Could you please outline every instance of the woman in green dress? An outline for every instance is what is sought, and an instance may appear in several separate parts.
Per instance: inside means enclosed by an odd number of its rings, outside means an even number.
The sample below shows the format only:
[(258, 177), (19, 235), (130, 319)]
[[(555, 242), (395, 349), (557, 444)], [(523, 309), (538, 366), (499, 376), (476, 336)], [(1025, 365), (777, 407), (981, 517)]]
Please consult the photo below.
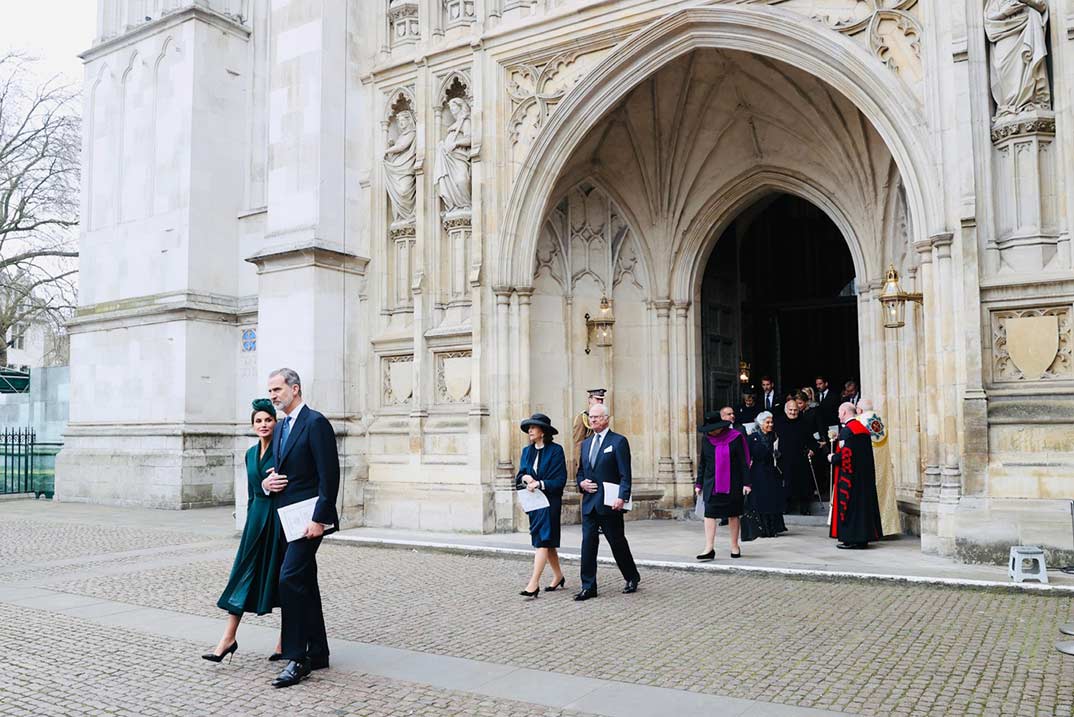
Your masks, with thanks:
[[(214, 650), (201, 657), (216, 663), (237, 650), (236, 632), (242, 616), (246, 611), (262, 615), (279, 606), (278, 587), (280, 567), (286, 547), (286, 543), (276, 509), (276, 493), (266, 495), (260, 484), (275, 464), (272, 448), (272, 440), (276, 419), (276, 411), (269, 399), (255, 399), (252, 404), (251, 423), (259, 441), (246, 452), (245, 460), (248, 483), (248, 505), (245, 525), (238, 550), (227, 585), (216, 605), (229, 613), (227, 625), (223, 636)], [(279, 659), (280, 649), (279, 643), (270, 660)]]

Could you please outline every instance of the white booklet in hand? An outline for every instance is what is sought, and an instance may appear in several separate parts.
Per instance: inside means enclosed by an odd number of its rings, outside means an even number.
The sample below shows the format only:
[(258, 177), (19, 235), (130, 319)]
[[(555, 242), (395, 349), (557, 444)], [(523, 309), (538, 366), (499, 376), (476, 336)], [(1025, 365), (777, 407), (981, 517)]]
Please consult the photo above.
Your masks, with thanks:
[(522, 489), (517, 491), (519, 503), (525, 513), (551, 506), (546, 496), (539, 488), (531, 492), (527, 489)]
[(286, 506), (278, 508), (279, 517), (287, 542), (292, 542), (303, 537), (308, 526), (313, 520), (313, 513), (319, 498), (315, 497)]
[[(609, 507), (613, 506), (614, 502), (618, 499), (620, 486), (614, 483), (603, 482), (604, 496), (604, 504)], [(625, 502), (622, 510), (627, 511), (631, 510), (633, 506), (633, 500)]]

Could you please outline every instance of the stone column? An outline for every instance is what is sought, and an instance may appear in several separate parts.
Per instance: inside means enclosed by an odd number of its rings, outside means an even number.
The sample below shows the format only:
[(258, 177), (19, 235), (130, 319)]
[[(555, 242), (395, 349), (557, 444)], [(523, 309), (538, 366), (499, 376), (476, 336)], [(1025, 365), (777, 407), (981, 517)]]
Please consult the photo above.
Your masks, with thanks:
[(939, 551), (943, 554), (953, 554), (955, 529), (953, 514), (962, 496), (962, 480), (958, 426), (959, 410), (956, 323), (957, 317), (954, 298), (955, 289), (952, 256), (953, 233), (942, 233), (932, 237), (938, 304), (937, 308), (940, 355), (940, 382), (930, 388), (941, 391), (941, 429), (942, 457), (937, 534)]
[(924, 408), (925, 412), (924, 439), (926, 447), (925, 468), (922, 483), (921, 510), (921, 528), (922, 550), (926, 552), (936, 552), (935, 539), (937, 528), (936, 510), (939, 499), (941, 478), (940, 471), (942, 460), (940, 430), (940, 405), (936, 389), (940, 377), (936, 327), (938, 319), (939, 308), (936, 304), (938, 297), (934, 284), (932, 258), (932, 239), (915, 242), (914, 247), (919, 259), (918, 279), (925, 304), (920, 310), (920, 333), (924, 341)]
[(675, 473), (675, 488), (674, 497), (677, 505), (690, 504), (693, 498), (694, 477), (692, 455), (692, 444), (694, 433), (691, 419), (690, 382), (688, 341), (688, 319), (690, 306), (690, 302), (674, 303), (674, 351), (671, 357), (672, 367), (671, 375), (674, 388), (672, 392), (672, 432), (674, 437)]
[(510, 398), (509, 344), (510, 326), (509, 307), (513, 290), (508, 287), (494, 287), (496, 307), (496, 392), (495, 411), (499, 428), (496, 452), (497, 458), (494, 482), (494, 500), (495, 528), (497, 532), (511, 532), (514, 527), (514, 506), (513, 483), (514, 473), (510, 439), (511, 423), (509, 412)]
[(530, 379), (531, 361), (530, 311), (534, 288), (517, 288), (519, 319), (519, 326), (518, 330), (519, 338), (517, 349), (520, 360), (518, 381), (519, 413), (515, 418), (519, 420), (532, 414), (532, 403)]
[(654, 380), (656, 413), (652, 422), (657, 434), (657, 446), (658, 480), (664, 484), (672, 484), (674, 480), (674, 472), (675, 468), (672, 451), (670, 425), (671, 404), (670, 385), (670, 328), (669, 315), (672, 304), (671, 300), (664, 299), (653, 302), (656, 313), (656, 347)]

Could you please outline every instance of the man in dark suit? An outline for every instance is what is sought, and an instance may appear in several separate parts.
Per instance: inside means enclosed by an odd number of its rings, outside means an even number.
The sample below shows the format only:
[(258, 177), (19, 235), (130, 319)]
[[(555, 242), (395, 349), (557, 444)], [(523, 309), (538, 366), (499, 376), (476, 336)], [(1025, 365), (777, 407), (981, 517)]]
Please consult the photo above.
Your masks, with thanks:
[(279, 492), (277, 506), (282, 507), (313, 498), (317, 499), (310, 522), (303, 537), (288, 543), (280, 571), (279, 582), (282, 622), (282, 658), (288, 662), (272, 684), (276, 687), (287, 687), (298, 683), (314, 670), (329, 667), (329, 651), (317, 578), (316, 553), (324, 535), (339, 528), (336, 504), (339, 482), (339, 462), (334, 431), (330, 423), (323, 415), (303, 404), (300, 377), (295, 371), (285, 368), (272, 372), (268, 384), (269, 396), (277, 410), (287, 415), (277, 423), (273, 438), (275, 470), (261, 483), (266, 492)]
[(842, 401), (851, 403), (857, 408), (861, 399), (859, 387), (856, 381), (852, 379), (846, 382), (842, 393)]
[(762, 376), (761, 383), (761, 410), (775, 413), (779, 411), (783, 403), (778, 393), (775, 388), (774, 383), (770, 376)]
[(840, 397), (836, 391), (830, 388), (826, 377), (818, 374), (815, 378), (816, 399), (818, 403), (817, 409), (817, 415), (826, 431), (827, 427), (837, 425), (838, 421), (837, 411), (841, 402)]
[[(599, 544), (598, 528), (605, 535), (617, 564), (626, 582), (622, 593), (636, 593), (640, 577), (625, 536), (623, 513), (624, 504), (631, 498), (631, 471), (629, 443), (625, 437), (608, 429), (610, 417), (606, 405), (595, 404), (589, 407), (588, 417), (594, 434), (583, 441), (577, 475), (577, 483), (582, 493), (581, 591), (575, 595), (575, 600), (583, 601), (597, 596), (597, 556)], [(618, 493), (611, 506), (605, 505), (604, 483), (618, 484)]]

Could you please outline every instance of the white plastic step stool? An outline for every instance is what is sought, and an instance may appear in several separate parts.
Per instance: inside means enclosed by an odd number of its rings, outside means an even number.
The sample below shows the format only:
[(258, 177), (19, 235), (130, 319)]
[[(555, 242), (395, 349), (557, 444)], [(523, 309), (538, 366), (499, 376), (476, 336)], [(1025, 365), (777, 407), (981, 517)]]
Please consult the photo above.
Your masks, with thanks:
[[(1044, 551), (1039, 546), (1011, 546), (1008, 570), (1009, 576), (1015, 583), (1021, 583), (1028, 579), (1034, 579), (1044, 584), (1049, 583), (1046, 571)], [(1032, 564), (1029, 570), (1024, 569), (1026, 561)]]

